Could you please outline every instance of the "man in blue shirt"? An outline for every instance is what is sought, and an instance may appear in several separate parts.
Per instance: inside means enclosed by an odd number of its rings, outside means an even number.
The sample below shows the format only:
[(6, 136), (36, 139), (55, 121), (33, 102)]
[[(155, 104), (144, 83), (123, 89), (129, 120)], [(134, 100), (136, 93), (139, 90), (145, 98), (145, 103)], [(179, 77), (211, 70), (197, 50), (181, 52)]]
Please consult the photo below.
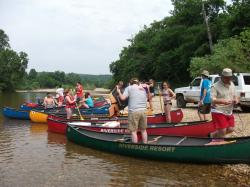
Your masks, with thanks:
[(210, 96), (211, 90), (211, 81), (207, 78), (209, 78), (209, 72), (205, 70), (201, 73), (201, 75), (203, 80), (202, 83), (201, 87), (200, 100), (198, 104), (198, 113), (200, 120), (207, 120), (207, 118), (206, 114), (209, 114), (211, 110), (211, 94)]

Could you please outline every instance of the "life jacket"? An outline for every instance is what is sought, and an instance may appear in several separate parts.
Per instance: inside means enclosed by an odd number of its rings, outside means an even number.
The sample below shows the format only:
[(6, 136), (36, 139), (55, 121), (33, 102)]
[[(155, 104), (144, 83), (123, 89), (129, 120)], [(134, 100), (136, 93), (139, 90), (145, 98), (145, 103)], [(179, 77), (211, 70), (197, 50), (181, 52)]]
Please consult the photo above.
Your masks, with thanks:
[[(75, 108), (76, 107), (76, 103), (75, 102), (73, 103), (69, 103), (66, 99), (66, 104), (65, 108)], [(74, 99), (74, 96), (67, 95), (69, 96), (71, 101), (75, 100)], [(65, 99), (67, 97), (66, 95)]]
[(77, 97), (78, 97), (82, 98), (83, 96), (83, 87), (81, 84), (78, 88), (77, 86), (76, 93)]

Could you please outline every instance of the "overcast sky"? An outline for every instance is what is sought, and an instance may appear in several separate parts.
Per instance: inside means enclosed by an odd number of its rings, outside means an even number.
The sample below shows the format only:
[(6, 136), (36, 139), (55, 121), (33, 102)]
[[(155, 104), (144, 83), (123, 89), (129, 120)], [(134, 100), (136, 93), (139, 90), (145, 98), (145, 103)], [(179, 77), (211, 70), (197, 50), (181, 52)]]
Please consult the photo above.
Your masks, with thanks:
[(11, 47), (18, 52), (23, 51), (27, 53), (29, 57), (28, 69), (34, 68), (38, 71), (53, 71), (60, 70), (68, 73), (70, 72), (88, 74), (110, 74), (109, 68), (109, 64), (113, 61), (117, 60), (120, 52), (123, 47), (128, 45), (127, 40), (137, 33), (144, 25), (148, 25), (155, 20), (158, 21), (169, 15), (169, 11), (174, 8), (171, 4), (171, 0), (0, 0), (0, 29), (3, 29), (9, 37)]

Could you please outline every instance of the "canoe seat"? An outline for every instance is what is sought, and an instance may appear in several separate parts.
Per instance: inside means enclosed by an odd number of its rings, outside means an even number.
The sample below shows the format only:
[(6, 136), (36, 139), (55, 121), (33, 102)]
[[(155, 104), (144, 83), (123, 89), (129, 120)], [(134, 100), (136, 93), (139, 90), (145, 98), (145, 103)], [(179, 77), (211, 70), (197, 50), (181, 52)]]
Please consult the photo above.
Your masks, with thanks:
[(184, 137), (174, 145), (179, 145), (180, 144), (188, 138), (186, 137)]

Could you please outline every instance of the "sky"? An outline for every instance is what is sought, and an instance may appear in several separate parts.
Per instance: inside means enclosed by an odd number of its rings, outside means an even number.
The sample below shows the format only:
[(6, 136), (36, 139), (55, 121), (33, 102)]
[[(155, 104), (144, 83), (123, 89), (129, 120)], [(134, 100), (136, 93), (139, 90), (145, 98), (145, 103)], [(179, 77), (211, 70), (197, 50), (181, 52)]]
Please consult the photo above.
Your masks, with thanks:
[(148, 25), (155, 20), (160, 21), (165, 17), (170, 15), (169, 13), (173, 8), (170, 0), (0, 0), (0, 29), (4, 30), (9, 37), (11, 48), (18, 52), (23, 51), (27, 53), (29, 58), (28, 69), (35, 68), (37, 72), (46, 71), (63, 71), (67, 73), (71, 72), (85, 74), (111, 74), (109, 70), (109, 64), (114, 61), (119, 59), (119, 55), (123, 47), (128, 46), (129, 42), (126, 40), (131, 38), (142, 29), (144, 25)]

